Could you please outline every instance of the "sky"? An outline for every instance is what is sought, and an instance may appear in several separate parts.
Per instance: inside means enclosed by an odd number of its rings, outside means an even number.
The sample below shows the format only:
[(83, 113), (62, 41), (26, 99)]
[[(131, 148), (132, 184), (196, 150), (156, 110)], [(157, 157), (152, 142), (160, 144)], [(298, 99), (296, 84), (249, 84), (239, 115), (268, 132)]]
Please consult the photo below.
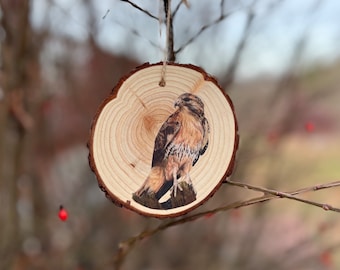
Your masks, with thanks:
[[(312, 67), (316, 64), (326, 64), (336, 60), (340, 57), (340, 25), (338, 17), (340, 13), (340, 0), (258, 0), (252, 9), (256, 16), (237, 73), (238, 78), (252, 78), (263, 74), (278, 75), (286, 69), (291, 61), (294, 48), (303, 35), (306, 39), (305, 47), (301, 60), (301, 67), (307, 68)], [(78, 41), (86, 41), (90, 34), (94, 35), (101, 47), (113, 53), (135, 57), (141, 62), (158, 62), (164, 59), (165, 27), (160, 25), (159, 20), (151, 18), (125, 2), (114, 0), (89, 1), (92, 5), (93, 17), (89, 16), (87, 8), (82, 5), (83, 0), (55, 0), (54, 5), (49, 6), (50, 1), (40, 0), (33, 0), (33, 6), (31, 18), (34, 27), (38, 29), (46, 26), (46, 19), (51, 30), (60, 35), (66, 35)], [(209, 28), (177, 55), (177, 61), (183, 63), (191, 63), (202, 67), (212, 74), (217, 76), (226, 70), (244, 30), (247, 13), (253, 1), (249, 0), (227, 0), (224, 9), (224, 13), (230, 13), (227, 19)], [(210, 23), (218, 17), (220, 12), (220, 0), (189, 0), (190, 6), (189, 10), (183, 5), (179, 10), (174, 21), (175, 41), (175, 49), (179, 47), (192, 37), (201, 27)], [(158, 0), (135, 0), (134, 2), (158, 17), (161, 12)], [(95, 22), (95, 27), (89, 27), (91, 20)], [(173, 0), (173, 9), (179, 1)]]

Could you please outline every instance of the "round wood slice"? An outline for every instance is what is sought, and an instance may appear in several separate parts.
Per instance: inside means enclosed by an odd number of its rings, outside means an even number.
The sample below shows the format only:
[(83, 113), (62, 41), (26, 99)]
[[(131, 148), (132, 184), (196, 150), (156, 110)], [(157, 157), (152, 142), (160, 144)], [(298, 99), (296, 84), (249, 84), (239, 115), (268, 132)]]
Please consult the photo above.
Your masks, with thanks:
[[(152, 64), (146, 63), (135, 70), (127, 76), (121, 79), (110, 95), (101, 105), (93, 121), (89, 143), (89, 163), (96, 176), (100, 187), (113, 202), (144, 215), (158, 217), (173, 217), (187, 213), (203, 203), (211, 197), (225, 179), (231, 174), (238, 145), (237, 125), (231, 100), (218, 85), (215, 79), (210, 76), (203, 70), (197, 66), (169, 63), (166, 68), (165, 78), (165, 85), (160, 84), (162, 69), (162, 63)], [(183, 163), (177, 173), (178, 181), (177, 189), (173, 187), (173, 178), (166, 178), (158, 192), (151, 190), (143, 190), (146, 179), (157, 181), (151, 177), (151, 170), (158, 175), (164, 175), (165, 167), (169, 166), (170, 160), (165, 159), (161, 161), (157, 158), (168, 155), (175, 148), (168, 145), (161, 151), (154, 155), (156, 140), (163, 124), (167, 121), (170, 126), (163, 130), (169, 132), (165, 139), (174, 143), (181, 139), (176, 135), (176, 128), (180, 123), (172, 121), (179, 107), (174, 106), (175, 101), (184, 93), (191, 93), (190, 97), (200, 100), (204, 105), (204, 116), (200, 116), (198, 123), (203, 123), (204, 139), (198, 145), (199, 159), (194, 162)], [(193, 133), (181, 131), (182, 140), (195, 141), (190, 139)], [(189, 168), (191, 182), (184, 174), (185, 168)], [(191, 151), (180, 148), (185, 152), (183, 156), (187, 157), (191, 155)], [(205, 122), (199, 122), (205, 117), (209, 125), (209, 132)]]

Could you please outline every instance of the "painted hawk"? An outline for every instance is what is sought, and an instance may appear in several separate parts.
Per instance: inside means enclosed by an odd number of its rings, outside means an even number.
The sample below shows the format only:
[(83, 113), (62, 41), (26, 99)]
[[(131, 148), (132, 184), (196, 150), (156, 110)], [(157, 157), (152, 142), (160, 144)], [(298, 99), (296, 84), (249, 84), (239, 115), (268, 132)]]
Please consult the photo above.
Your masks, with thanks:
[(208, 146), (209, 125), (204, 113), (204, 105), (202, 101), (198, 96), (188, 93), (184, 93), (175, 101), (174, 106), (177, 110), (172, 114), (168, 118), (161, 127), (157, 135), (155, 140), (151, 171), (142, 186), (134, 195), (141, 196), (151, 194), (155, 194), (157, 201), (172, 187), (176, 198), (177, 188), (182, 190), (178, 182), (182, 177), (190, 186), (192, 183), (189, 173), (191, 169), (196, 163), (201, 155), (203, 155)]

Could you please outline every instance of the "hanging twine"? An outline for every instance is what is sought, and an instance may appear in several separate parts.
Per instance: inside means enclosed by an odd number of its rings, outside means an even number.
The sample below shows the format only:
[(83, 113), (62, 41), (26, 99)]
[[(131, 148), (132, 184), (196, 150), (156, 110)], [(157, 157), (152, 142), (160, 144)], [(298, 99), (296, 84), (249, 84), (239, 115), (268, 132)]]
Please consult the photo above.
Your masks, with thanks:
[(166, 14), (166, 47), (164, 51), (163, 65), (161, 71), (161, 78), (158, 86), (165, 87), (166, 83), (165, 79), (166, 71), (166, 67), (168, 59), (169, 42), (170, 38), (170, 28), (171, 10), (171, 0), (166, 0), (168, 1), (164, 1), (165, 8)]

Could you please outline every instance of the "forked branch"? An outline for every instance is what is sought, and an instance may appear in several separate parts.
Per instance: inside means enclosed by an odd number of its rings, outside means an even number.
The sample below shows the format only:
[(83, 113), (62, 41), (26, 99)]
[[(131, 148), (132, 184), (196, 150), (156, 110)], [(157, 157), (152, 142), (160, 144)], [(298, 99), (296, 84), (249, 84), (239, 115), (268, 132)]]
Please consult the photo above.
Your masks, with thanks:
[(119, 244), (119, 248), (114, 259), (116, 269), (120, 269), (121, 266), (129, 252), (131, 251), (138, 242), (146, 238), (154, 235), (168, 228), (179, 225), (196, 220), (203, 217), (212, 215), (219, 212), (222, 212), (268, 201), (273, 199), (284, 198), (315, 206), (329, 211), (340, 212), (340, 208), (334, 207), (328, 204), (315, 202), (310, 200), (302, 199), (295, 196), (297, 195), (313, 191), (338, 187), (340, 186), (340, 181), (336, 181), (304, 188), (289, 192), (283, 192), (252, 185), (244, 183), (227, 180), (224, 183), (231, 185), (264, 193), (264, 195), (247, 200), (234, 202), (230, 204), (210, 210), (204, 211), (166, 222), (161, 224), (155, 228), (143, 231), (139, 234), (124, 241)]
[[(262, 192), (266, 195), (272, 195), (272, 198), (286, 198), (288, 199), (297, 201), (315, 206), (323, 209), (324, 210), (328, 210), (340, 213), (340, 208), (337, 208), (332, 206), (328, 204), (315, 202), (313, 201), (296, 197), (296, 195), (312, 191), (315, 191), (328, 188), (336, 187), (340, 186), (340, 181), (337, 181), (329, 183), (318, 185), (300, 189), (292, 192), (283, 192), (275, 190), (255, 186), (248, 184), (227, 180), (224, 182), (232, 185), (237, 186), (256, 191)], [(270, 197), (267, 198), (270, 199)]]

